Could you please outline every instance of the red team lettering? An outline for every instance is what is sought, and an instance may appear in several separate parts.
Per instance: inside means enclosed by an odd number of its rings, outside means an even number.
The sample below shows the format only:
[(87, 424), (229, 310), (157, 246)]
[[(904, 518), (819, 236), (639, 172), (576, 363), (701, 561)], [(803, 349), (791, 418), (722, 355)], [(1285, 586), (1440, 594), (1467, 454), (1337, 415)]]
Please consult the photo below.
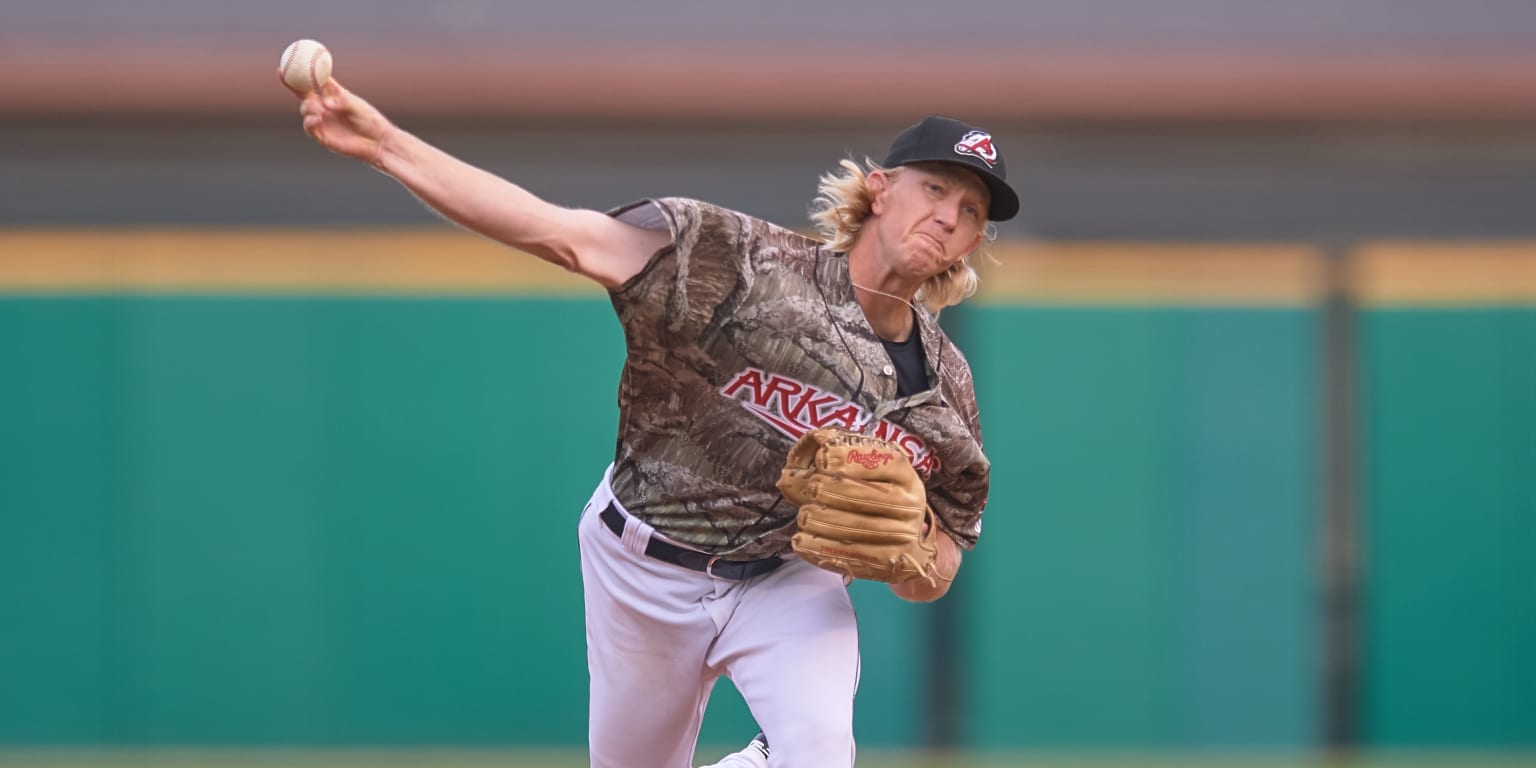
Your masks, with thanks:
[[(831, 426), (837, 426), (860, 433), (870, 419), (864, 409), (856, 404), (797, 380), (749, 367), (737, 374), (719, 391), (727, 398), (738, 400), (744, 408), (782, 433), (797, 440), (808, 431)], [(925, 441), (883, 418), (874, 425), (873, 436), (900, 446), (908, 455), (919, 474), (926, 478), (938, 467), (938, 457), (931, 455)]]

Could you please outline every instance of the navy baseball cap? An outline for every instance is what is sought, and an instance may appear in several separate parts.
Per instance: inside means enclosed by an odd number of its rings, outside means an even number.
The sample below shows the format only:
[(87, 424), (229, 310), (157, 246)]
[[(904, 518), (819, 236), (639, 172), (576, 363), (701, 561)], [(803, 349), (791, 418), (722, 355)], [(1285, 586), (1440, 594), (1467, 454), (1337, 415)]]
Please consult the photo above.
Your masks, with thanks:
[(937, 162), (958, 165), (976, 173), (989, 189), (991, 197), (987, 218), (991, 221), (1003, 221), (1013, 218), (1019, 212), (1020, 204), (1017, 194), (1006, 181), (1006, 164), (989, 133), (954, 119), (940, 116), (929, 116), (919, 123), (904, 130), (894, 139), (883, 165), (888, 168), (922, 162)]

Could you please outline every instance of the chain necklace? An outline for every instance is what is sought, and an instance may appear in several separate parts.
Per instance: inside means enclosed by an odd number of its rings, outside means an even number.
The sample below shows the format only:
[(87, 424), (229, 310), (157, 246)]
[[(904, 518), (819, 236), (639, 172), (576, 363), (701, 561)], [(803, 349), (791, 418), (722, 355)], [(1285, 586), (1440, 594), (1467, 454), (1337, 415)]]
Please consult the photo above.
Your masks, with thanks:
[(850, 283), (856, 288), (893, 299), (907, 305), (915, 312), (917, 312), (917, 308), (911, 300), (904, 299), (899, 296), (875, 289), (864, 286), (851, 280)]

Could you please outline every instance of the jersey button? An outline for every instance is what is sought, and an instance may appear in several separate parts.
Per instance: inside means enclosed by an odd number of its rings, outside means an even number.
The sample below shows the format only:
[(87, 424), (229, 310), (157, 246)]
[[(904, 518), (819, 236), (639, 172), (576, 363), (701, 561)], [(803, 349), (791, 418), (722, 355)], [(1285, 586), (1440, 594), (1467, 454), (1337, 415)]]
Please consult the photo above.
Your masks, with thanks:
[(893, 367), (890, 365), (885, 365), (881, 370), (882, 374), (888, 376), (893, 375), (894, 371)]

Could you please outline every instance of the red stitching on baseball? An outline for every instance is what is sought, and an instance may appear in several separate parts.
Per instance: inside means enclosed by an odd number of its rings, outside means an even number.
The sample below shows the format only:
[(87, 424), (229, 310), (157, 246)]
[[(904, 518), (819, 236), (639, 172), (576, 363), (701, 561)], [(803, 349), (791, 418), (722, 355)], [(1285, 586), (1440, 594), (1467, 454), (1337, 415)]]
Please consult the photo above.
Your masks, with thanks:
[(326, 52), (324, 46), (319, 46), (319, 50), (311, 58), (309, 63), (310, 77), (310, 85), (313, 90), (318, 90), (321, 86), (318, 80), (317, 65), (321, 57), (321, 53)]
[[(317, 67), (321, 52), (327, 52), (325, 46), (317, 43), (318, 51), (310, 59), (308, 63), (310, 90), (317, 90), (320, 86), (318, 79)], [(285, 57), (282, 64), (283, 80), (287, 81), (290, 69), (299, 55), (303, 41), (296, 41), (285, 53)]]

